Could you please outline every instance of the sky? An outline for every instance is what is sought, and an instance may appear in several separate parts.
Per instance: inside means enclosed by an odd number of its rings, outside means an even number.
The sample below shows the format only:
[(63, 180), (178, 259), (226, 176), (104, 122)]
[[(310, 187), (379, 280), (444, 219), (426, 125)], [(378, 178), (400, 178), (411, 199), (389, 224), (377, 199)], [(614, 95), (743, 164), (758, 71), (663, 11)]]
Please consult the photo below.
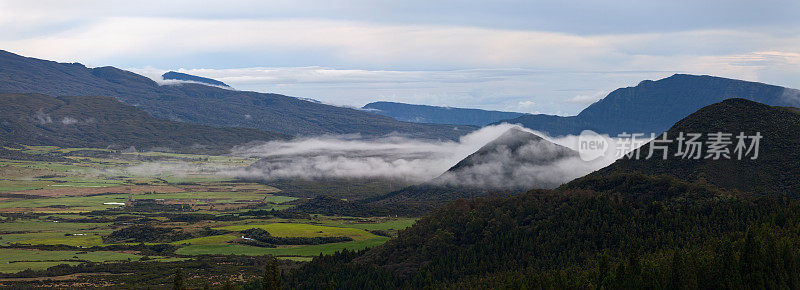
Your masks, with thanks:
[(91, 67), (111, 65), (154, 77), (169, 70), (173, 70), (218, 79), (238, 89), (276, 93), (315, 99), (330, 104), (359, 107), (373, 100), (564, 115), (573, 115), (618, 87), (634, 86), (642, 80), (663, 78), (678, 73), (714, 75), (800, 88), (800, 1), (675, 0), (441, 1), (163, 1), (28, 1), (0, 0), (0, 49), (27, 56), (64, 62), (79, 62)]

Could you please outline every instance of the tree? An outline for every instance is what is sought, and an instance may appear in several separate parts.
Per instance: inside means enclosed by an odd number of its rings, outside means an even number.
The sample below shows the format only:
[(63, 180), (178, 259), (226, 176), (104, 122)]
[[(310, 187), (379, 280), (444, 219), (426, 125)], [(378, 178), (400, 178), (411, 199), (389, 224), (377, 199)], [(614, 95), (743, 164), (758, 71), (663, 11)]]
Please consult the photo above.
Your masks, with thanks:
[(674, 289), (683, 289), (683, 287), (686, 277), (685, 275), (686, 269), (680, 249), (676, 249), (673, 254), (671, 270), (671, 274), (669, 284), (669, 288)]
[(282, 285), (282, 279), (277, 259), (273, 257), (270, 257), (267, 262), (265, 267), (265, 271), (262, 283), (262, 288), (266, 290), (274, 290), (281, 289)]
[(173, 281), (173, 285), (172, 289), (175, 290), (181, 290), (186, 289), (184, 278), (181, 268), (177, 268), (175, 272)]

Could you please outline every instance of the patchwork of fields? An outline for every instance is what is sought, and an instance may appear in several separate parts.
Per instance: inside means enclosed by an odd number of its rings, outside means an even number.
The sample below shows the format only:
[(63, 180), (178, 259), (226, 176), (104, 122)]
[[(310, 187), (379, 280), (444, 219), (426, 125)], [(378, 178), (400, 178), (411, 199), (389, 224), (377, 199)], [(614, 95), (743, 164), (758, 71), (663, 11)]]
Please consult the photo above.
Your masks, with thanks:
[[(289, 261), (307, 261), (316, 256), (344, 250), (358, 250), (382, 244), (398, 231), (412, 225), (415, 219), (378, 217), (366, 218), (321, 216), (290, 211), (299, 198), (281, 195), (281, 189), (259, 182), (240, 181), (203, 168), (234, 168), (248, 165), (256, 160), (237, 157), (163, 153), (122, 153), (101, 149), (30, 146), (23, 149), (26, 153), (62, 157), (69, 161), (40, 161), (0, 160), (0, 276), (0, 284), (30, 277), (47, 276), (48, 268), (101, 263), (145, 263), (153, 265), (160, 263), (184, 263), (204, 257), (225, 255), (272, 256)], [(201, 170), (172, 170), (194, 165)], [(260, 236), (252, 236), (255, 228)]]

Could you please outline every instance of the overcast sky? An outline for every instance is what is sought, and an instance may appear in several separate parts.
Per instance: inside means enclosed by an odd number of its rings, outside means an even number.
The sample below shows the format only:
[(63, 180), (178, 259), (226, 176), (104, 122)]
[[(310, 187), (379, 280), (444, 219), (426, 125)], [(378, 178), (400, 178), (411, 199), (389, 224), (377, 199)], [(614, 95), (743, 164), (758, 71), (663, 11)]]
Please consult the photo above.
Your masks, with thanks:
[(636, 85), (640, 80), (663, 78), (675, 73), (709, 74), (800, 88), (800, 1), (671, 0), (553, 1), (254, 1), (106, 1), (24, 1), (0, 0), (0, 48), (27, 56), (97, 66), (111, 65), (149, 75), (175, 70), (218, 79), (240, 89), (312, 98), (338, 105), (361, 106), (371, 101), (386, 100), (425, 104), (572, 115), (615, 88)]

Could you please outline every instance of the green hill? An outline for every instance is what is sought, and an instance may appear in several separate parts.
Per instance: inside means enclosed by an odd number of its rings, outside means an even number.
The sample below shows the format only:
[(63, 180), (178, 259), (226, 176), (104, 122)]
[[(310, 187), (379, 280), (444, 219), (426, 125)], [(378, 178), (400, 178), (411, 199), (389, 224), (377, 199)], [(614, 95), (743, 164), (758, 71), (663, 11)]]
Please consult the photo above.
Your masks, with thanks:
[(253, 141), (263, 141), (290, 138), (286, 135), (245, 128), (219, 128), (202, 125), (190, 124), (155, 118), (141, 109), (124, 104), (110, 97), (53, 97), (37, 94), (4, 94), (0, 95), (0, 138), (3, 142), (30, 145), (42, 145), (66, 147), (92, 147), (121, 149), (133, 146), (138, 149), (167, 148), (181, 151), (226, 150), (233, 146)]
[[(663, 150), (654, 149), (654, 158), (643, 160), (633, 160), (634, 158), (625, 158), (595, 173), (602, 176), (614, 172), (639, 172), (647, 174), (665, 174), (689, 181), (704, 180), (721, 188), (738, 190), (758, 194), (773, 194), (800, 197), (800, 129), (800, 113), (796, 108), (786, 107), (774, 107), (743, 99), (730, 99), (703, 108), (678, 122), (667, 131), (667, 140), (675, 140), (681, 132), (687, 133), (701, 133), (702, 137), (697, 141), (702, 142), (702, 159), (683, 158), (674, 154), (678, 152), (678, 141), (669, 143), (667, 160), (662, 159)], [(730, 158), (706, 159), (710, 133), (719, 132), (731, 133)], [(753, 136), (758, 132), (762, 137), (759, 142), (757, 159), (752, 159), (754, 151), (740, 160), (735, 149), (738, 142), (737, 136), (740, 132), (747, 136)], [(639, 148), (641, 158), (648, 156), (653, 142)], [(744, 144), (749, 148), (753, 141), (748, 139)], [(657, 147), (665, 143), (657, 143)]]

